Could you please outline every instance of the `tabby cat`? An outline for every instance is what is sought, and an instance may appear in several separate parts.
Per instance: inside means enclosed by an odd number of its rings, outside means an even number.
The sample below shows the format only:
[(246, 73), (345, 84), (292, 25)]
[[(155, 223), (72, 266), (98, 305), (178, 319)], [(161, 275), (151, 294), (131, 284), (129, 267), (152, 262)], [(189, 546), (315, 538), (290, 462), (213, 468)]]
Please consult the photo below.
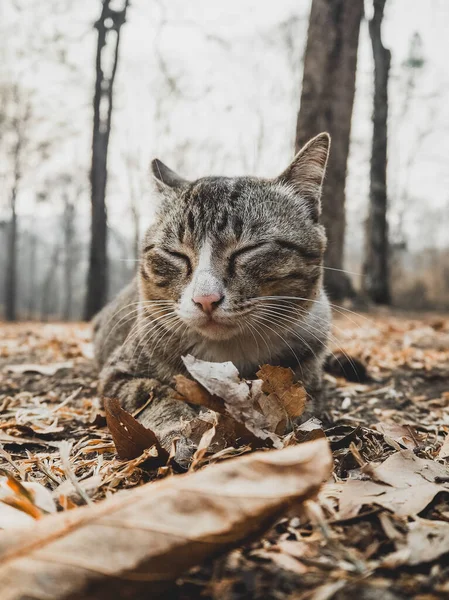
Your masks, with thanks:
[(151, 427), (167, 446), (179, 432), (181, 423), (197, 414), (189, 405), (166, 396), (174, 374), (186, 372), (181, 357), (190, 354), (207, 361), (232, 361), (244, 378), (253, 378), (260, 365), (267, 363), (291, 367), (305, 386), (312, 400), (319, 397), (330, 319), (329, 304), (322, 285), (322, 263), (326, 242), (325, 230), (320, 223), (320, 196), (330, 145), (329, 134), (323, 133), (310, 140), (281, 175), (273, 179), (250, 177), (205, 177), (192, 182), (185, 180), (156, 159), (152, 164), (155, 184), (156, 218), (144, 237), (137, 276), (97, 317), (94, 324), (96, 358), (101, 368), (100, 391), (121, 401), (123, 407), (132, 412), (152, 398), (145, 410), (145, 424)]

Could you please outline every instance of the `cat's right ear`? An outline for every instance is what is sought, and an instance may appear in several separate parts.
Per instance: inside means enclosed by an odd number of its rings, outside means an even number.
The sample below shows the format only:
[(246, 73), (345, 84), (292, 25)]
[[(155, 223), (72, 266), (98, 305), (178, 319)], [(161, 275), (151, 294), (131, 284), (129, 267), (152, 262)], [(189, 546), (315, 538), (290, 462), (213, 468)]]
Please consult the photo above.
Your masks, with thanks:
[(321, 193), (323, 181), (325, 174), (330, 148), (330, 137), (328, 133), (321, 133), (307, 143), (297, 154), (289, 166), (276, 180), (278, 182), (288, 186), (295, 193), (305, 201), (309, 206), (311, 216), (316, 222), (321, 212)]
[(159, 191), (167, 191), (167, 189), (175, 190), (190, 183), (168, 167), (158, 159), (154, 159), (151, 163), (151, 169), (156, 186)]

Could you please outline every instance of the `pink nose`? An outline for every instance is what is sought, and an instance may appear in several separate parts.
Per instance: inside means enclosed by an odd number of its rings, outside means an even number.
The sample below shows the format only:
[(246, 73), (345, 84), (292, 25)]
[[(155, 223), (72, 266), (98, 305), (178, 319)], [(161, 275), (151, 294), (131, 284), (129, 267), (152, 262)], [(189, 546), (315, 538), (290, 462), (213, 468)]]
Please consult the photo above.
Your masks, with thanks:
[(213, 312), (217, 308), (221, 302), (223, 300), (224, 296), (217, 294), (210, 294), (212, 295), (201, 296), (197, 296), (192, 298), (193, 302), (204, 312), (209, 314)]

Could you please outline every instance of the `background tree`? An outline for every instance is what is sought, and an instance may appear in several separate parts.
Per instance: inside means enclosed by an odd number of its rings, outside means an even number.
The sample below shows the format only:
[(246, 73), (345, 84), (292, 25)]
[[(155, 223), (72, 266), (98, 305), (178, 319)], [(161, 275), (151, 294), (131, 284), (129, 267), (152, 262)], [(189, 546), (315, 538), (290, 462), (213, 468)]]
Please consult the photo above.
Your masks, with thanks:
[(370, 169), (370, 182), (369, 213), (366, 226), (366, 240), (363, 285), (363, 291), (372, 301), (378, 304), (390, 304), (391, 300), (389, 273), (389, 246), (387, 212), (387, 130), (388, 108), (388, 81), (391, 59), (391, 52), (383, 46), (381, 36), (381, 28), (386, 0), (373, 0), (374, 13), (372, 18), (369, 22), (369, 30), (372, 46), (374, 62), (374, 83), (373, 128), (372, 147)]
[(332, 139), (332, 146), (323, 191), (323, 206), (322, 221), (326, 228), (328, 237), (328, 245), (325, 257), (325, 285), (331, 297), (338, 300), (353, 294), (352, 285), (346, 274), (342, 272), (343, 264), (345, 225), (345, 186), (347, 162), (349, 150), (352, 111), (354, 98), (358, 43), (360, 25), (363, 14), (363, 0), (312, 0), (305, 57), (300, 109), (298, 114), (295, 147), (297, 151), (312, 137), (323, 131), (329, 132)]
[[(98, 32), (96, 59), (96, 78), (93, 105), (94, 109), (92, 151), (91, 178), (91, 235), (85, 311), (84, 315), (87, 321), (102, 308), (107, 301), (108, 287), (107, 230), (106, 192), (108, 147), (111, 129), (113, 106), (113, 92), (118, 63), (121, 27), (125, 23), (129, 0), (125, 0), (122, 9), (118, 10), (111, 8), (112, 0), (102, 0), (103, 4), (100, 17), (94, 25)], [(115, 38), (110, 49), (112, 53), (112, 61), (107, 62), (107, 41), (111, 38)], [(111, 65), (108, 73), (108, 63)]]
[(16, 83), (11, 89), (11, 105), (12, 115), (10, 123), (10, 133), (12, 140), (11, 152), (12, 168), (12, 180), (9, 205), (10, 219), (7, 228), (8, 239), (7, 244), (7, 259), (5, 275), (5, 320), (14, 321), (17, 317), (17, 291), (18, 229), (17, 200), (23, 173), (23, 166), (24, 154), (27, 143), (27, 129), (30, 118), (30, 104), (27, 98), (24, 99), (22, 92)]

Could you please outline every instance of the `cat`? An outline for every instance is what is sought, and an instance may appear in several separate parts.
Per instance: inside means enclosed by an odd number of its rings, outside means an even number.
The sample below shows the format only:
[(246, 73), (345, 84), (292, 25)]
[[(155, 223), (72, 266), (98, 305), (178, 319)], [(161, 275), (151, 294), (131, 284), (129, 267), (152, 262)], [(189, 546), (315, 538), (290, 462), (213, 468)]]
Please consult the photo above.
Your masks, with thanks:
[(254, 378), (259, 366), (266, 363), (290, 367), (304, 384), (311, 400), (319, 400), (330, 321), (330, 306), (323, 287), (323, 255), (326, 245), (326, 234), (320, 222), (322, 185), (330, 147), (330, 135), (324, 132), (308, 142), (281, 175), (273, 179), (250, 177), (205, 177), (192, 182), (185, 180), (157, 159), (152, 162), (157, 208), (155, 221), (145, 234), (136, 278), (96, 318), (94, 324), (95, 355), (100, 368), (100, 393), (117, 398), (130, 413), (146, 403), (144, 422), (159, 436), (166, 447), (178, 436), (182, 424), (197, 414), (189, 405), (171, 398), (169, 391), (174, 375), (185, 372), (182, 356), (189, 354), (207, 361), (233, 361), (243, 378)]

